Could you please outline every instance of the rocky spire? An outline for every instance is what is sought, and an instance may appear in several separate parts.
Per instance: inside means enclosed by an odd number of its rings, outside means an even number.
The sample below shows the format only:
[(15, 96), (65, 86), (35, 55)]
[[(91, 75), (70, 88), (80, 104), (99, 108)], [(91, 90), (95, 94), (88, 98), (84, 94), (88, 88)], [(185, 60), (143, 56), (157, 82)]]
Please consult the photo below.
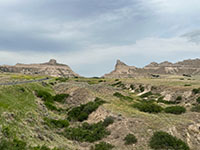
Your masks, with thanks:
[(57, 63), (58, 62), (54, 59), (49, 59), (51, 60), (47, 63), (51, 65), (56, 65)]

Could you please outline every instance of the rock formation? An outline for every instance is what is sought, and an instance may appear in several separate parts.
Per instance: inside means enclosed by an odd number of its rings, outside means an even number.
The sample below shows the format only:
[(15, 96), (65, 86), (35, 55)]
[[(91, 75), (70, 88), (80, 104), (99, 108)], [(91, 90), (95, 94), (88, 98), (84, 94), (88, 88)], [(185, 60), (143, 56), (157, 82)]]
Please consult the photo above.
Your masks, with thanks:
[(74, 73), (70, 67), (68, 65), (62, 64), (57, 63), (57, 61), (53, 59), (52, 58), (49, 62), (40, 64), (19, 64), (19, 63), (13, 66), (10, 66), (6, 65), (0, 66), (0, 72), (17, 73), (25, 74), (36, 75), (46, 75), (56, 77), (72, 77), (79, 76), (78, 74)]
[(108, 74), (105, 74), (104, 77), (109, 78), (123, 78), (132, 77), (143, 76), (147, 76), (155, 74), (174, 75), (190, 75), (188, 76), (195, 75), (200, 75), (200, 59), (188, 59), (190, 60), (186, 60), (175, 63), (172, 63), (167, 61), (159, 63), (153, 62), (146, 66), (142, 68), (138, 68), (134, 66), (129, 66), (119, 60), (117, 60), (117, 63), (115, 67), (115, 70)]

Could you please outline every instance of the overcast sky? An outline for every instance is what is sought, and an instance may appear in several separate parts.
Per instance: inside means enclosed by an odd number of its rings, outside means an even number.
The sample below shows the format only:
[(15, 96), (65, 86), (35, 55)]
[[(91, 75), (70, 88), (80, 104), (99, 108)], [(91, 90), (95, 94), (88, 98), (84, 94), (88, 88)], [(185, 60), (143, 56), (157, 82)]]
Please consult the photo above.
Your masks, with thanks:
[(109, 72), (113, 69), (117, 58), (130, 65), (141, 67), (153, 61), (159, 62), (167, 60), (174, 62), (184, 59), (195, 58), (200, 58), (200, 1), (198, 0), (103, 0), (0, 0), (0, 64), (8, 64), (12, 65), (18, 62), (23, 63), (36, 63), (45, 62), (52, 58), (62, 63), (68, 64), (73, 70), (81, 75), (88, 76), (99, 76)]

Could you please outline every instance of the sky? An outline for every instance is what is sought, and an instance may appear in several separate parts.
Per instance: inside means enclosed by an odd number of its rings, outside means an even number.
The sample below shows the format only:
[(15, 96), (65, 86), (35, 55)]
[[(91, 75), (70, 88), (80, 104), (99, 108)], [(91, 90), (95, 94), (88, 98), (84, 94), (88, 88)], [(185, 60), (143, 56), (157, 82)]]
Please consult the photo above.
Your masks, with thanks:
[(0, 65), (4, 64), (13, 65), (17, 63), (39, 63), (46, 62), (50, 59), (54, 58), (59, 62), (69, 65), (75, 72), (83, 76), (100, 76), (113, 70), (117, 59), (119, 59), (129, 65), (133, 66), (142, 67), (152, 62), (156, 62), (169, 61), (173, 62), (180, 61), (184, 59), (194, 59), (200, 57), (200, 1), (198, 0), (103, 0), (0, 0)]

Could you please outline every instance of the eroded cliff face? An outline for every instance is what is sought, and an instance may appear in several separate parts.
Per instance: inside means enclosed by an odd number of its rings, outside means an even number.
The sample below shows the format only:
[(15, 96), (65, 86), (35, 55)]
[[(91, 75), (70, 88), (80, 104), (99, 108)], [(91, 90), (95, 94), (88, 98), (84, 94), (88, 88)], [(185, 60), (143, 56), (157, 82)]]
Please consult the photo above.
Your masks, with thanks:
[(68, 65), (62, 64), (57, 63), (57, 61), (53, 59), (52, 58), (49, 62), (40, 64), (19, 64), (19, 63), (13, 66), (3, 65), (5, 66), (0, 66), (0, 71), (2, 72), (17, 73), (33, 75), (46, 75), (56, 77), (72, 77), (79, 76), (79, 75), (72, 71), (72, 70)]
[(200, 59), (188, 59), (190, 60), (186, 60), (175, 63), (172, 63), (167, 61), (160, 63), (153, 62), (146, 66), (142, 68), (137, 68), (134, 66), (129, 66), (119, 60), (118, 59), (115, 68), (115, 70), (108, 74), (105, 74), (104, 77), (109, 78), (118, 78), (123, 77), (127, 78), (128, 77), (147, 76), (153, 74), (180, 75), (184, 75), (182, 74), (189, 75), (200, 75)]

